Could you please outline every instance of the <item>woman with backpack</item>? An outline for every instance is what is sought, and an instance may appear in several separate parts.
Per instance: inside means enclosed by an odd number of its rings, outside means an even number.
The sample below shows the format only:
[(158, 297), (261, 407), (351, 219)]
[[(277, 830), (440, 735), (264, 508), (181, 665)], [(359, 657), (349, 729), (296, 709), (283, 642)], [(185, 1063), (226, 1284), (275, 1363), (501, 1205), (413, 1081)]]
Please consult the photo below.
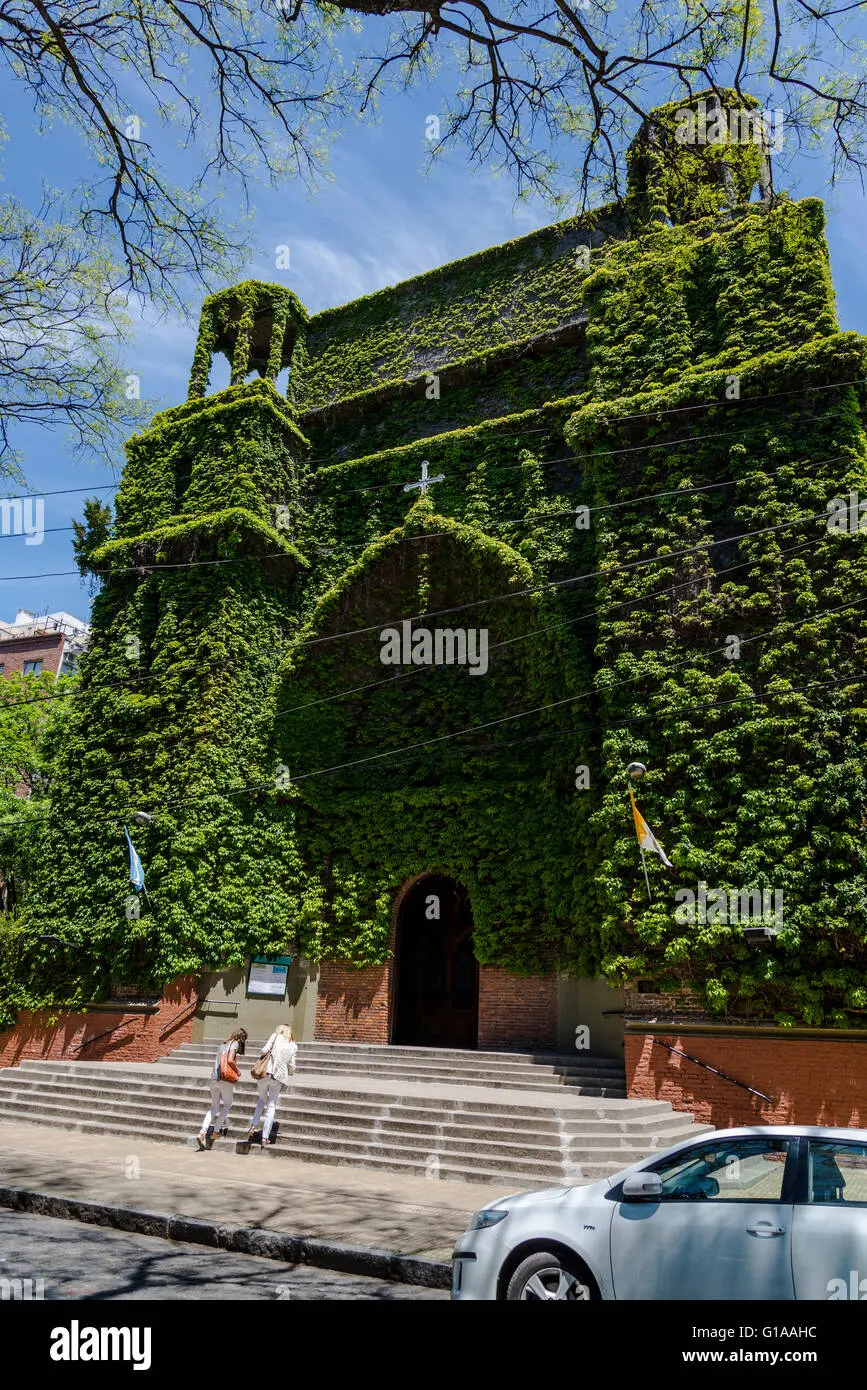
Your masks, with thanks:
[(218, 1134), (226, 1137), (228, 1133), (228, 1118), (234, 1095), (234, 1086), (241, 1077), (236, 1058), (243, 1055), (248, 1034), (246, 1029), (240, 1028), (232, 1033), (221, 1046), (214, 1063), (210, 1077), (211, 1105), (203, 1121), (201, 1130), (197, 1136), (198, 1150), (205, 1150)]
[(259, 1061), (254, 1066), (251, 1073), (259, 1082), (259, 1098), (247, 1132), (251, 1138), (257, 1131), (264, 1111), (262, 1126), (262, 1146), (271, 1145), (270, 1134), (279, 1097), (294, 1071), (297, 1048), (292, 1029), (289, 1025), (280, 1025), (263, 1048)]

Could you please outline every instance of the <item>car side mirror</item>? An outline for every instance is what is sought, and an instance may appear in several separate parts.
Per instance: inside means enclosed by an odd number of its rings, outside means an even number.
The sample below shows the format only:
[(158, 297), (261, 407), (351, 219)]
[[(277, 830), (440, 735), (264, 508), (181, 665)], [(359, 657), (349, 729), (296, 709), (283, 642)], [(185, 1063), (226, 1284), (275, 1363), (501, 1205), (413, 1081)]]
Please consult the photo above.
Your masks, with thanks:
[(643, 1171), (632, 1174), (624, 1180), (621, 1192), (622, 1200), (631, 1201), (658, 1201), (662, 1195), (663, 1189), (662, 1180), (658, 1173)]

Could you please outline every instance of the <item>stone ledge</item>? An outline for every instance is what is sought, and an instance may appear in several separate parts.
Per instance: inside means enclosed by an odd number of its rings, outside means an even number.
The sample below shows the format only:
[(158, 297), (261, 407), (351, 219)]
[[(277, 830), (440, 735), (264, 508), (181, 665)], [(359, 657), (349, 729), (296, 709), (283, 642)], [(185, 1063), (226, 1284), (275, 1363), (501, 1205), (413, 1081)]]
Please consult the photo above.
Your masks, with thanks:
[(111, 1000), (89, 1003), (82, 1006), (82, 1011), (86, 1013), (96, 1013), (100, 1012), (113, 1013), (152, 1014), (159, 1012), (160, 1004), (159, 1000)]
[(867, 1029), (821, 1029), (805, 1027), (783, 1028), (775, 1025), (717, 1024), (674, 1021), (645, 1021), (636, 1019), (625, 1021), (625, 1035), (633, 1036), (642, 1034), (690, 1037), (716, 1037), (790, 1039), (809, 1041), (843, 1041), (857, 1043), (867, 1043)]

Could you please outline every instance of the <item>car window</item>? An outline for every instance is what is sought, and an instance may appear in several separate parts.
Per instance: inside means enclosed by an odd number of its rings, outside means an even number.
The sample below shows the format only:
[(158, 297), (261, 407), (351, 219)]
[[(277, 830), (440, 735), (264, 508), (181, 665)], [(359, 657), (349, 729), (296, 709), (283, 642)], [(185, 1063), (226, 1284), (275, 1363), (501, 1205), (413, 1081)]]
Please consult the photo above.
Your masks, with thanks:
[(826, 1141), (810, 1140), (808, 1148), (808, 1199), (810, 1203), (857, 1204), (867, 1204), (867, 1145), (841, 1141)]
[(724, 1143), (692, 1148), (668, 1160), (661, 1161), (650, 1169), (660, 1175), (663, 1185), (662, 1200), (706, 1200), (775, 1201), (781, 1199), (786, 1160), (790, 1140), (769, 1137), (760, 1139), (733, 1139)]

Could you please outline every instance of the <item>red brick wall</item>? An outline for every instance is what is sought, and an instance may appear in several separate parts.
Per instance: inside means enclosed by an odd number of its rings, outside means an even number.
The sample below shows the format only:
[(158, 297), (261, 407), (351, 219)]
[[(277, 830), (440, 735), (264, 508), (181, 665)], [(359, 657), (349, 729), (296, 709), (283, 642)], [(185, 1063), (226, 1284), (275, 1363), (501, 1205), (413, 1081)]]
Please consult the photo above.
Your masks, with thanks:
[(14, 673), (22, 673), (25, 661), (43, 660), (43, 671), (57, 674), (60, 667), (65, 639), (62, 633), (50, 633), (0, 641), (0, 661), (3, 665), (2, 677), (7, 678)]
[[(16, 1066), (22, 1059), (37, 1059), (140, 1062), (153, 1061), (191, 1039), (194, 1009), (173, 1023), (174, 1017), (197, 997), (196, 976), (182, 977), (166, 988), (156, 1013), (144, 1014), (97, 1010), (87, 1013), (51, 1012), (23, 1013), (13, 1029), (0, 1032), (0, 1067)], [(75, 1050), (79, 1043), (121, 1023), (127, 1025), (79, 1051)]]
[(321, 964), (318, 986), (315, 1038), (319, 1040), (385, 1044), (389, 1043), (390, 1023), (391, 963), (359, 969), (344, 961), (326, 961)]
[(752, 1124), (792, 1123), (847, 1127), (867, 1127), (867, 1043), (830, 1039), (764, 1037), (678, 1036), (675, 1029), (659, 1038), (772, 1098), (769, 1104), (654, 1043), (650, 1034), (626, 1034), (625, 1044), (628, 1096), (669, 1101), (677, 1111), (692, 1111), (698, 1120), (721, 1128)]
[[(557, 976), (533, 977), (519, 976), (497, 967), (480, 966), (478, 1048), (557, 1050)], [(345, 962), (331, 961), (322, 963), (319, 980), (315, 1036), (317, 1040), (387, 1044), (390, 1039), (391, 1024), (390, 1011), (392, 964), (358, 969)]]
[(482, 966), (480, 970), (478, 1048), (542, 1050), (557, 1051), (557, 975), (529, 977), (518, 975), (496, 966)]

